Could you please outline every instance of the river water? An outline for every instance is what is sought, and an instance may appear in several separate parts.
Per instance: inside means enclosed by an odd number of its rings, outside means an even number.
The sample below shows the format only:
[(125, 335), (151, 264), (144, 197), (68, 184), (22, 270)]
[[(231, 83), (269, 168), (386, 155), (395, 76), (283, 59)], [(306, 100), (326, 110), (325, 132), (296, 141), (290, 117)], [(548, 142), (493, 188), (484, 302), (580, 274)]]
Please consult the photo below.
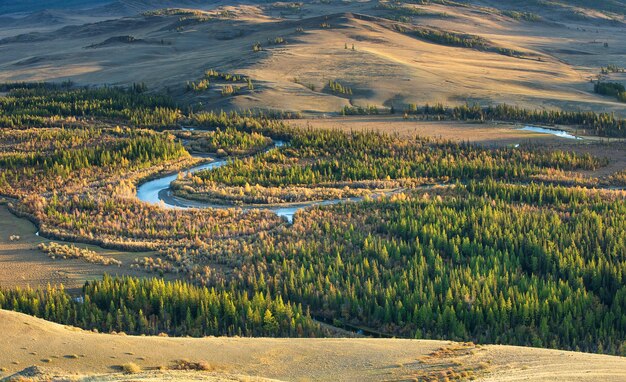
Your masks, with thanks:
[(533, 126), (526, 126), (520, 130), (554, 135), (562, 138), (578, 140), (582, 140), (583, 138), (571, 134), (566, 131), (539, 127)]
[[(362, 198), (355, 198), (337, 199), (314, 202), (308, 202), (296, 204), (290, 204), (287, 206), (243, 206), (223, 205), (190, 200), (174, 197), (171, 192), (170, 185), (173, 181), (177, 179), (178, 173), (157, 178), (146, 182), (140, 185), (137, 189), (137, 198), (142, 201), (161, 206), (165, 208), (210, 208), (223, 209), (236, 208), (244, 210), (257, 209), (269, 210), (291, 222), (295, 213), (300, 210), (315, 205), (326, 205), (335, 204), (346, 201), (357, 201)], [(203, 170), (208, 170), (218, 168), (228, 164), (227, 160), (220, 159), (180, 171), (183, 172), (194, 173)], [(285, 142), (279, 141), (274, 141), (274, 146), (268, 150), (283, 146)]]

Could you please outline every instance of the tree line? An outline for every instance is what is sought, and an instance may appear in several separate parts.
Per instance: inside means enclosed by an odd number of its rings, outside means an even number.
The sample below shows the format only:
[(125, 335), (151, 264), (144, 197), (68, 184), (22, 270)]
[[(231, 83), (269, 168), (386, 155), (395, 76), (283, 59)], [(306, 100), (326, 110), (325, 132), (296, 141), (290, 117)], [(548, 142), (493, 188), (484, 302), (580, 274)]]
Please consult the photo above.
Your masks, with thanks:
[(405, 110), (405, 114), (421, 116), (425, 118), (446, 119), (469, 121), (504, 121), (534, 124), (563, 125), (578, 126), (600, 136), (615, 137), (626, 137), (626, 120), (619, 118), (614, 114), (576, 111), (546, 110), (532, 110), (505, 104), (483, 107), (477, 104), (471, 105), (467, 104), (453, 107), (440, 104), (419, 106), (415, 104), (409, 104)]
[(438, 44), (457, 47), (467, 48), (490, 52), (513, 57), (522, 57), (528, 55), (523, 52), (512, 49), (494, 45), (494, 44), (481, 36), (454, 32), (436, 29), (420, 27), (416, 27), (408, 29), (400, 25), (394, 25), (394, 28), (399, 32)]
[(147, 94), (145, 85), (137, 84), (129, 88), (111, 87), (89, 88), (77, 88), (64, 85), (59, 85), (43, 83), (39, 84), (1, 84), (0, 86), (9, 89), (8, 96), (0, 98), (0, 127), (43, 126), (51, 126), (55, 120), (71, 117), (77, 118), (88, 117), (95, 117), (126, 121), (135, 125), (142, 125), (148, 127), (155, 127), (174, 126), (182, 116), (175, 103), (170, 97), (158, 94)]
[(162, 334), (199, 337), (212, 335), (241, 336), (304, 337), (322, 335), (323, 331), (298, 304), (284, 303), (282, 297), (273, 297), (269, 294), (253, 293), (242, 291), (218, 291), (213, 288), (200, 287), (181, 281), (169, 282), (154, 278), (137, 279), (128, 277), (116, 278), (106, 275), (103, 279), (87, 282), (79, 296), (71, 295), (61, 286), (35, 290), (31, 289), (10, 289), (0, 288), (0, 309), (9, 309), (63, 324), (104, 332), (124, 332), (130, 334)]
[(105, 172), (112, 176), (128, 170), (147, 168), (161, 163), (188, 157), (187, 151), (169, 135), (154, 132), (150, 130), (123, 128), (116, 127), (106, 129), (44, 128), (25, 130), (15, 130), (9, 129), (0, 131), (1, 146), (0, 165), (3, 169), (0, 175), (0, 193), (7, 195), (22, 195), (47, 191), (61, 191), (63, 183), (70, 184), (74, 181), (80, 183)]
[(598, 94), (610, 96), (615, 97), (622, 102), (626, 102), (626, 89), (623, 85), (619, 83), (607, 82), (601, 82), (599, 81), (594, 84), (594, 92)]

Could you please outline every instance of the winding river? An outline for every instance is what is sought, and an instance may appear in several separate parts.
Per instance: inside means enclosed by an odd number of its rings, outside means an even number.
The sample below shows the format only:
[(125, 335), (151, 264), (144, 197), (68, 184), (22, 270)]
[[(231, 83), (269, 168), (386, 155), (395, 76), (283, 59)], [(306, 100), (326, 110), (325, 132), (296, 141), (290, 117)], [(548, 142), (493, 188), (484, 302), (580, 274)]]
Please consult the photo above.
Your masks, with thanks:
[[(357, 201), (362, 198), (349, 198), (291, 204), (287, 206), (243, 206), (223, 205), (185, 199), (174, 196), (170, 187), (170, 184), (177, 179), (178, 173), (176, 173), (154, 179), (141, 184), (137, 187), (137, 198), (145, 202), (161, 206), (167, 208), (208, 208), (223, 209), (236, 208), (244, 210), (259, 209), (268, 210), (273, 212), (277, 215), (284, 218), (291, 223), (296, 212), (305, 208), (316, 205), (328, 205), (348, 201)], [(203, 170), (208, 170), (218, 168), (225, 165), (229, 162), (225, 159), (221, 159), (182, 170), (180, 171), (194, 173)], [(285, 143), (281, 141), (274, 141), (274, 145), (269, 150), (279, 147), (284, 146)]]
[(562, 138), (578, 140), (582, 140), (584, 138), (573, 135), (566, 131), (562, 130), (532, 126), (526, 126), (518, 130), (528, 131), (545, 134), (550, 134)]
[[(145, 202), (161, 206), (165, 208), (208, 208), (223, 209), (236, 208), (244, 210), (261, 209), (272, 211), (277, 215), (284, 218), (291, 223), (296, 212), (305, 208), (317, 205), (326, 205), (335, 204), (347, 201), (357, 201), (363, 199), (359, 197), (292, 204), (286, 206), (274, 205), (265, 207), (256, 205), (254, 206), (238, 206), (223, 204), (219, 204), (190, 200), (174, 196), (170, 187), (170, 184), (177, 179), (178, 174), (176, 173), (157, 178), (146, 182), (140, 185), (137, 189), (137, 198)], [(534, 126), (525, 126), (522, 130), (554, 135), (562, 138), (579, 140), (583, 138), (572, 135), (565, 131), (538, 127)], [(221, 159), (182, 170), (181, 171), (193, 173), (203, 170), (208, 170), (222, 167), (228, 163), (227, 159)], [(274, 145), (265, 151), (286, 145), (283, 141), (274, 141)], [(193, 128), (185, 128), (185, 130), (193, 130)]]

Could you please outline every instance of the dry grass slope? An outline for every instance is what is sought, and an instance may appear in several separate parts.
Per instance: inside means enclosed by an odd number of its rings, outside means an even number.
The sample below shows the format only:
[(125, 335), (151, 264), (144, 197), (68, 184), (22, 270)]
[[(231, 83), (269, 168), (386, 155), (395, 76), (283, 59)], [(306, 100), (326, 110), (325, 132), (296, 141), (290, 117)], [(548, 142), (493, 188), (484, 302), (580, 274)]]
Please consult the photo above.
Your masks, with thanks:
[(522, 380), (545, 381), (622, 381), (626, 379), (626, 358), (551, 350), (506, 346), (483, 346), (442, 341), (382, 339), (326, 339), (210, 338), (195, 339), (189, 338), (139, 337), (122, 335), (98, 334), (56, 324), (22, 314), (0, 310), (0, 348), (4, 350), (0, 355), (0, 377), (6, 377), (33, 365), (39, 367), (23, 372), (38, 380), (64, 375), (81, 380), (86, 375), (99, 375), (93, 380), (112, 381), (129, 379), (121, 370), (133, 372), (132, 380), (173, 380), (252, 381), (270, 379), (298, 381), (375, 381), (424, 380), (439, 381), (468, 378), (489, 381), (515, 381)]
[[(269, 6), (253, 5), (224, 7), (209, 11), (166, 12), (70, 26), (54, 31), (15, 35), (26, 30), (0, 27), (0, 50), (0, 81), (73, 80), (80, 84), (128, 84), (142, 81), (154, 88), (169, 88), (176, 96), (216, 108), (263, 108), (322, 113), (335, 112), (347, 104), (387, 106), (393, 104), (437, 102), (456, 104), (468, 102), (506, 102), (534, 108), (557, 107), (625, 113), (623, 105), (612, 99), (595, 95), (589, 80), (600, 73), (600, 67), (610, 63), (620, 66), (626, 65), (626, 32), (620, 23), (602, 23), (595, 19), (571, 20), (554, 14), (559, 22), (525, 22), (471, 7), (434, 5), (420, 6), (424, 12), (441, 16), (416, 17), (416, 26), (478, 35), (498, 46), (528, 53), (526, 58), (509, 57), (501, 54), (439, 44), (398, 32), (395, 26), (402, 23), (362, 14), (384, 14), (377, 10), (375, 1), (336, 5), (304, 4), (302, 18), (282, 18)], [(250, 76), (256, 82), (254, 91), (224, 98), (216, 88), (201, 94), (188, 94), (184, 92), (186, 81), (198, 81), (209, 67)], [(336, 80), (352, 89), (352, 96), (333, 94), (325, 88), (330, 80)], [(261, 42), (262, 50), (254, 53), (252, 46)], [(285, 43), (271, 44), (277, 38), (285, 39)]]

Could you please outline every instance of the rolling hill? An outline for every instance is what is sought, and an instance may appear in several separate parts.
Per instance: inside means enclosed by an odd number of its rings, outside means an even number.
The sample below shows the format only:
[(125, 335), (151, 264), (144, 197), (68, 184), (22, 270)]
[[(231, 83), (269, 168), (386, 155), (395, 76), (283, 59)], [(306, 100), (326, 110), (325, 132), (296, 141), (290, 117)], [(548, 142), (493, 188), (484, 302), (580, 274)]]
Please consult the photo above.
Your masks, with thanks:
[[(578, 18), (568, 18), (561, 7), (549, 8), (536, 19), (483, 6), (432, 3), (424, 5), (383, 5), (372, 2), (344, 2), (339, 4), (306, 3), (295, 8), (278, 4), (222, 6), (212, 10), (171, 9), (145, 12), (149, 8), (133, 4), (134, 15), (81, 24), (64, 25), (40, 12), (29, 17), (30, 25), (39, 17), (38, 30), (29, 32), (27, 25), (0, 30), (0, 81), (73, 81), (80, 85), (126, 85), (144, 81), (154, 89), (166, 90), (184, 102), (214, 109), (279, 109), (306, 113), (337, 113), (345, 105), (389, 107), (412, 103), (508, 103), (533, 108), (589, 109), (624, 114), (624, 107), (614, 99), (595, 95), (591, 81), (599, 76), (602, 66), (613, 64), (622, 66), (626, 60), (623, 38), (626, 31), (620, 21), (593, 10), (586, 10)], [(200, 80), (207, 69), (250, 76), (255, 90), (224, 96), (219, 85), (202, 92), (186, 92), (186, 83)], [(350, 89), (350, 94), (340, 94), (329, 87), (330, 80)], [(111, 8), (121, 4), (107, 4), (109, 11), (91, 11), (90, 17), (111, 13)]]
[[(6, 377), (23, 370), (22, 374), (37, 380), (65, 377), (77, 379), (93, 376), (88, 380), (128, 380), (129, 376), (120, 373), (120, 366), (132, 362), (140, 366), (143, 371), (132, 375), (132, 380), (204, 380), (227, 381), (235, 380), (256, 381), (266, 380), (319, 381), (374, 381), (382, 380), (393, 381), (420, 379), (440, 380), (457, 375), (482, 381), (517, 381), (522, 380), (545, 381), (623, 381), (626, 376), (626, 358), (551, 350), (508, 346), (480, 346), (442, 341), (382, 339), (280, 339), (258, 338), (198, 338), (135, 337), (123, 335), (99, 334), (48, 322), (22, 314), (0, 310), (1, 334), (0, 377)], [(185, 372), (168, 370), (159, 370), (182, 359), (194, 362), (202, 361), (208, 363), (210, 371)]]

